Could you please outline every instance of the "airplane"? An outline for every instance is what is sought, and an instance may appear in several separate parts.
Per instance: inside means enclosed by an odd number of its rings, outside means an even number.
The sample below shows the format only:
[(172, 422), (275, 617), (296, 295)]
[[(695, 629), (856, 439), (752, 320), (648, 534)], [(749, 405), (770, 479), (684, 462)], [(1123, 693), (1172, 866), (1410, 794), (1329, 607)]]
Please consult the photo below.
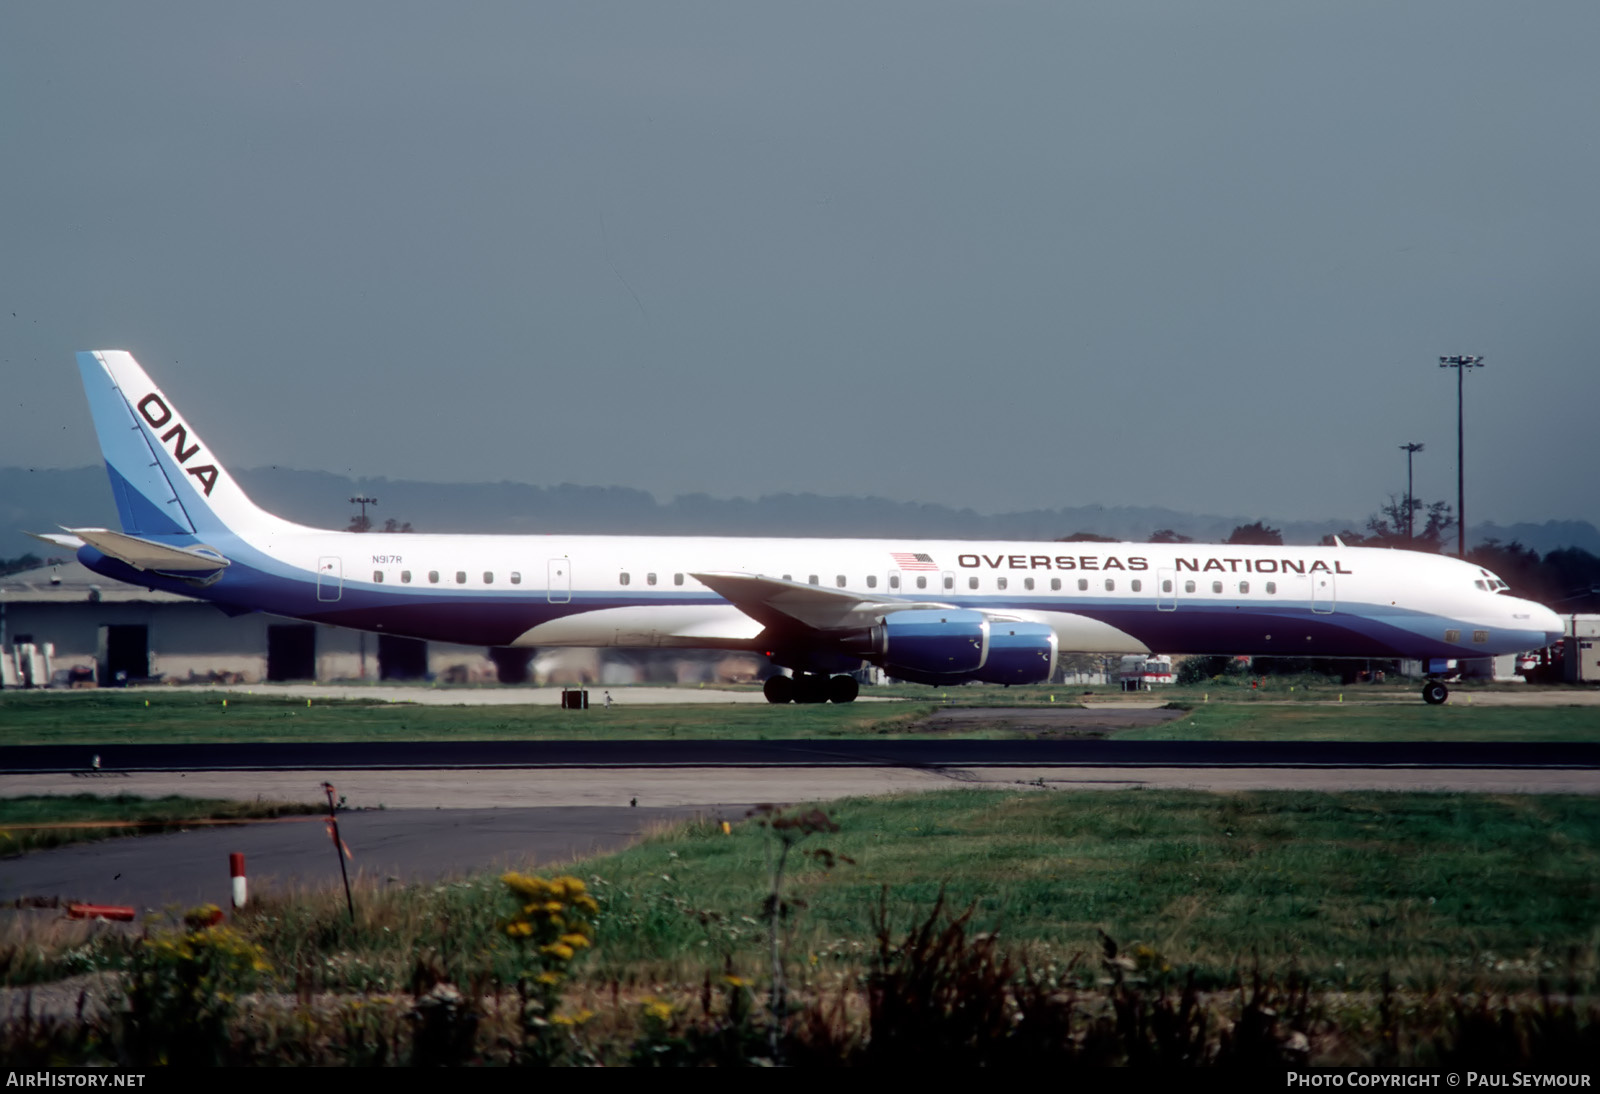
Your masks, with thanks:
[(273, 516), (250, 501), (212, 449), (127, 351), (79, 352), (78, 363), (117, 507), (121, 529), (67, 528), (37, 538), (75, 550), (80, 563), (104, 577), (210, 601), (230, 615), (257, 611), (384, 634), (489, 647), (681, 647), (757, 651), (793, 674), (770, 677), (764, 693), (771, 703), (851, 702), (859, 692), (853, 672), (870, 663), (896, 678), (940, 687), (973, 681), (1009, 685), (1048, 682), (1061, 650), (1113, 654), (1165, 653), (1415, 659), (1427, 664), (1423, 700), (1436, 705), (1449, 697), (1442, 676), (1455, 661), (1547, 647), (1562, 635), (1561, 618), (1541, 604), (1513, 597), (1495, 574), (1459, 559), (1394, 549), (1125, 543), (1001, 542), (846, 539), (353, 533), (310, 528)]

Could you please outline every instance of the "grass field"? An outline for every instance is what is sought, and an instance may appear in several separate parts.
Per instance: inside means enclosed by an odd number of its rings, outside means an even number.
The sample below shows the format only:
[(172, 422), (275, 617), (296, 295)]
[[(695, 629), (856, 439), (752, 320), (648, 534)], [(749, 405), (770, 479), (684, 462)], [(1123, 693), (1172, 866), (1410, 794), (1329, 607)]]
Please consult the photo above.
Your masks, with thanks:
[[(875, 908), (887, 909), (887, 939), (902, 940), (941, 900), (954, 913), (973, 908), (965, 942), (935, 962), (950, 989), (991, 976), (989, 994), (1026, 982), (1048, 988), (1029, 1005), (1044, 1016), (1056, 998), (1090, 1024), (1114, 1005), (1141, 1015), (1137, 1029), (1162, 1029), (1186, 984), (1199, 989), (1200, 1043), (1220, 1052), (1217, 1031), (1248, 1019), (1245, 988), (1259, 976), (1275, 988), (1269, 1060), (1428, 1062), (1444, 1051), (1472, 1052), (1471, 1022), (1482, 1016), (1485, 1054), (1548, 1061), (1552, 1038), (1592, 1053), (1600, 969), (1600, 802), (1588, 797), (1444, 794), (1116, 792), (1085, 794), (958, 791), (834, 802), (825, 811), (837, 828), (796, 841), (780, 891), (788, 909), (778, 947), (796, 1007), (825, 1018), (844, 1056), (859, 1059), (865, 986), (889, 974), (879, 954)], [(519, 904), (492, 875), (414, 886), (358, 884), (353, 922), (338, 891), (263, 894), (234, 923), (237, 935), (191, 935), (189, 946), (256, 956), (258, 976), (207, 990), (262, 990), (301, 1009), (218, 1011), (188, 989), (189, 949), (143, 949), (120, 932), (0, 928), (0, 968), (7, 983), (35, 983), (73, 973), (137, 966), (169, 986), (166, 1037), (206, 1030), (207, 1049), (235, 1062), (375, 1062), (425, 1050), (411, 999), (439, 980), (502, 1000), (466, 1025), (461, 1060), (516, 1042), (517, 983), (531, 956), (506, 939), (504, 926)], [(568, 1061), (647, 1062), (639, 1046), (703, 1061), (765, 1056), (762, 1017), (735, 1019), (735, 996), (770, 986), (771, 937), (762, 907), (771, 887), (775, 829), (751, 818), (726, 832), (709, 822), (665, 828), (626, 851), (561, 867), (584, 879), (599, 903), (593, 942), (559, 979), (562, 1014), (595, 1016)], [(75, 1031), (71, 1022), (8, 1048), (94, 1060), (127, 1026)], [(983, 1001), (923, 999), (912, 1026), (944, 1022), (935, 1039), (974, 1034), (961, 1016)], [(996, 1052), (1011, 1028), (1002, 1007), (970, 1049)], [(1576, 1002), (1529, 1017), (1546, 987)], [(1018, 961), (1004, 974), (975, 947), (992, 946)], [(1142, 1042), (1124, 1031), (1114, 1058), (1127, 1063)], [(1182, 1062), (1188, 1049), (1168, 1040), (1153, 1061)], [(186, 1000), (201, 1000), (200, 1025), (185, 1016)], [(1116, 941), (1119, 966), (1107, 963), (1107, 938)]]
[[(975, 907), (974, 929), (994, 932), (1039, 965), (1093, 967), (1104, 931), (1152, 973), (1195, 970), (1204, 984), (1232, 983), (1240, 970), (1300, 971), (1323, 990), (1375, 991), (1385, 975), (1413, 990), (1526, 990), (1542, 980), (1600, 989), (1600, 802), (1588, 797), (1399, 793), (1209, 793), (1132, 791), (1080, 794), (956, 791), (832, 802), (825, 810), (840, 830), (800, 841), (783, 889), (798, 906), (786, 942), (797, 971), (859, 971), (872, 945), (872, 910), (884, 891), (898, 929), (926, 915), (942, 890), (953, 908)], [(596, 946), (582, 974), (596, 983), (694, 983), (709, 966), (760, 976), (769, 939), (759, 916), (768, 886), (772, 831), (752, 818), (727, 833), (710, 823), (673, 826), (622, 852), (565, 867), (588, 880), (602, 907)], [(342, 893), (262, 894), (240, 925), (280, 971), (316, 966), (327, 986), (355, 990), (399, 990), (421, 952), (434, 953), (459, 984), (490, 972), (510, 979), (516, 960), (495, 929), (510, 907), (497, 880), (483, 877), (443, 884), (359, 889), (355, 924), (347, 919)], [(804, 853), (821, 848), (842, 857), (831, 869)]]
[[(186, 743), (204, 741), (340, 741), (558, 739), (562, 740), (816, 738), (937, 735), (916, 724), (941, 706), (1000, 705), (1065, 709), (1070, 696), (1060, 689), (951, 689), (949, 701), (775, 707), (758, 704), (672, 704), (648, 706), (620, 702), (610, 710), (565, 711), (553, 706), (441, 706), (344, 700), (302, 699), (234, 693), (160, 691), (0, 692), (0, 720), (5, 744)], [(1120, 734), (1133, 739), (1310, 740), (1600, 741), (1600, 706), (1542, 707), (1426, 706), (1421, 703), (1282, 703), (1244, 698), (1178, 689), (1161, 695), (1190, 708), (1169, 724)], [(1016, 736), (1016, 731), (980, 729), (960, 736)]]
[(1232, 740), (1593, 742), (1600, 741), (1600, 707), (1557, 707), (1553, 708), (1398, 705), (1283, 705), (1215, 702), (1196, 704), (1170, 723), (1118, 733), (1120, 739), (1167, 740)]

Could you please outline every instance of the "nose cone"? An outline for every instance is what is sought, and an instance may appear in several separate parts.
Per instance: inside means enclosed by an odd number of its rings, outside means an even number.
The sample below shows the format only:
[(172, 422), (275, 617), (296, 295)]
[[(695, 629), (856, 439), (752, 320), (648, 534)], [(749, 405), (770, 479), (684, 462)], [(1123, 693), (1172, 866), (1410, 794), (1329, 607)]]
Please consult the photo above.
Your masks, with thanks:
[(1553, 645), (1564, 636), (1565, 628), (1564, 618), (1540, 603), (1529, 601), (1521, 601), (1518, 607), (1518, 614), (1525, 610), (1527, 614), (1526, 621), (1528, 629), (1544, 632), (1545, 637), (1544, 646)]
[(1563, 637), (1565, 633), (1565, 624), (1561, 616), (1542, 605), (1537, 605), (1538, 612), (1536, 616), (1537, 624), (1546, 630), (1547, 645), (1552, 645)]

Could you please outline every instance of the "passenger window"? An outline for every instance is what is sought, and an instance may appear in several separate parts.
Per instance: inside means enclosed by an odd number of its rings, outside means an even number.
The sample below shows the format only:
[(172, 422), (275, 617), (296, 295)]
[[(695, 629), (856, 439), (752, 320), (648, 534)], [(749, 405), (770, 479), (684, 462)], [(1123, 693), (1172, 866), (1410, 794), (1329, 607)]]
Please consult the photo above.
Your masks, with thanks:
[(373, 576), (373, 581), (376, 583), (382, 583), (384, 579), (383, 571), (379, 570), (375, 570)]
[(485, 571), (483, 575), (483, 580), (484, 584), (492, 584), (494, 580), (493, 572)]
[(996, 586), (998, 590), (1005, 590), (1008, 585), (1008, 579), (1005, 577), (998, 577), (996, 581)]
[(979, 580), (977, 576), (971, 576), (969, 579), (969, 588), (976, 591), (979, 587)]
[(1487, 643), (1490, 633), (1486, 630), (1473, 630), (1473, 642), (1478, 644)]
[(1108, 578), (1105, 581), (1105, 587), (1106, 591), (1115, 591), (1115, 583), (1114, 579)]
[(511, 584), (516, 585), (521, 584), (521, 574), (517, 571), (511, 571), (509, 579)]
[(1444, 632), (1444, 641), (1448, 643), (1459, 643), (1460, 639), (1460, 631), (1457, 629), (1446, 629)]
[(792, 576), (789, 574), (782, 575), (782, 580), (787, 581), (792, 581)]
[(836, 576), (836, 587), (843, 588), (846, 586), (846, 576), (841, 574)]
[(467, 579), (466, 571), (458, 571), (455, 576), (456, 584), (465, 584)]
[(684, 583), (684, 576), (682, 572), (674, 574), (674, 586), (682, 586)]
[(888, 587), (891, 589), (900, 589), (900, 576), (897, 574), (890, 574), (888, 580)]
[(410, 570), (403, 570), (401, 573), (401, 579), (402, 583), (410, 583), (412, 580), (412, 575)]
[(819, 577), (815, 574), (811, 574), (808, 579), (810, 584), (814, 586), (819, 584)]
[(647, 574), (646, 580), (648, 585), (653, 586), (657, 583), (657, 575), (652, 572)]
[(954, 588), (954, 575), (946, 574), (943, 578), (943, 588), (946, 590), (950, 590)]
[(1131, 589), (1135, 592), (1140, 592), (1142, 589), (1142, 581), (1139, 579), (1133, 579), (1131, 582)]
[(1277, 587), (1275, 582), (1270, 581), (1265, 584), (1265, 590), (1267, 594), (1271, 595), (1276, 593)]
[(1196, 584), (1192, 579), (1185, 582), (1184, 592), (1189, 593), (1194, 593), (1196, 590)]
[(925, 576), (919, 575), (916, 579), (917, 588), (924, 589), (927, 587), (927, 580)]
[(1033, 590), (1035, 586), (1035, 582), (1032, 577), (1024, 578), (1024, 588), (1029, 591)]
[(631, 576), (628, 572), (621, 572), (619, 575), (619, 585), (626, 586), (630, 584)]
[(1221, 581), (1214, 581), (1212, 584), (1212, 589), (1214, 594), (1220, 594), (1223, 590), (1223, 585)]
[(1061, 587), (1061, 580), (1058, 578), (1052, 578), (1050, 584), (1051, 591), (1059, 591)]
[(1250, 587), (1248, 581), (1241, 581), (1239, 584), (1239, 592), (1242, 594), (1248, 594)]
[(1078, 591), (1087, 591), (1089, 584), (1088, 579), (1080, 578), (1077, 583)]
[(869, 588), (875, 588), (877, 584), (877, 580), (876, 575), (868, 575), (866, 579), (866, 586)]
[(1162, 593), (1169, 593), (1173, 592), (1173, 582), (1169, 579), (1164, 579), (1162, 582)]
[(436, 584), (440, 582), (440, 575), (438, 571), (429, 571), (428, 578), (429, 582)]

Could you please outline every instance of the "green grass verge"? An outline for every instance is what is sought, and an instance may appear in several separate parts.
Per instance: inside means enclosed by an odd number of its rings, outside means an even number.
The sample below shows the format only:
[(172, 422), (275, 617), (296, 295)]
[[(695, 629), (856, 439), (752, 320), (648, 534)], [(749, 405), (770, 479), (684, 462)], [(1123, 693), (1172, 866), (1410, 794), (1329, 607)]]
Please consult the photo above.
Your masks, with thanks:
[(1119, 740), (1206, 740), (1591, 742), (1600, 741), (1600, 707), (1474, 707), (1466, 704), (1443, 706), (1312, 706), (1213, 702), (1196, 704), (1175, 721), (1118, 733)]
[[(263, 801), (237, 801), (170, 796), (149, 798), (123, 794), (106, 796), (85, 793), (73, 795), (43, 795), (0, 798), (0, 858), (73, 843), (175, 830), (195, 820), (247, 820), (326, 811), (326, 804)], [(88, 822), (116, 822), (108, 827), (34, 827), (54, 825), (80, 825)]]
[(621, 702), (608, 710), (567, 711), (554, 706), (439, 706), (352, 700), (310, 700), (239, 693), (150, 692), (0, 692), (0, 715), (7, 744), (193, 743), (237, 740), (259, 742), (438, 740), (537, 740), (820, 738), (900, 733), (929, 712), (930, 706), (905, 704), (864, 704), (773, 707), (765, 704), (678, 704), (647, 706)]
[[(786, 944), (796, 975), (854, 974), (873, 950), (872, 910), (885, 888), (897, 930), (924, 917), (943, 889), (952, 908), (976, 905), (975, 929), (995, 931), (1039, 967), (1095, 969), (1103, 930), (1155, 975), (1196, 970), (1202, 984), (1233, 984), (1240, 972), (1304, 973), (1320, 991), (1376, 991), (1386, 977), (1406, 989), (1521, 991), (1543, 980), (1595, 990), (1600, 949), (1600, 802), (1588, 797), (1397, 793), (950, 792), (835, 802), (825, 809), (841, 830), (799, 843), (784, 889), (794, 906)], [(761, 916), (774, 844), (771, 830), (746, 820), (727, 834), (711, 823), (675, 827), (626, 851), (572, 866), (603, 902), (595, 948), (579, 974), (595, 984), (689, 984), (726, 967), (759, 978), (766, 960), (767, 934)], [(371, 888), (357, 897), (357, 923), (348, 923), (340, 893), (260, 904), (242, 923), (278, 969), (317, 968), (330, 987), (393, 991), (404, 984), (419, 953), (429, 953), (461, 984), (487, 974), (512, 977), (518, 960), (495, 929), (510, 905), (494, 878), (403, 890)], [(810, 851), (820, 848), (853, 858), (828, 870)]]
[[(262, 695), (152, 691), (0, 692), (0, 714), (6, 744), (123, 744), (259, 741), (539, 740), (798, 739), (953, 736), (988, 738), (1019, 736), (1003, 726), (933, 733), (916, 725), (937, 708), (974, 706), (1067, 707), (1067, 693), (1048, 689), (950, 688), (951, 701), (772, 707), (764, 704), (676, 704), (649, 706), (620, 702), (609, 710), (565, 711), (553, 706), (434, 706), (353, 700), (298, 699)], [(1193, 709), (1168, 724), (1116, 734), (1127, 739), (1303, 740), (1600, 741), (1600, 706), (1542, 707), (1485, 707), (1463, 702), (1436, 708), (1412, 701), (1390, 704), (1332, 703), (1322, 704), (1202, 699), (1203, 691), (1176, 690), (1159, 694)]]

